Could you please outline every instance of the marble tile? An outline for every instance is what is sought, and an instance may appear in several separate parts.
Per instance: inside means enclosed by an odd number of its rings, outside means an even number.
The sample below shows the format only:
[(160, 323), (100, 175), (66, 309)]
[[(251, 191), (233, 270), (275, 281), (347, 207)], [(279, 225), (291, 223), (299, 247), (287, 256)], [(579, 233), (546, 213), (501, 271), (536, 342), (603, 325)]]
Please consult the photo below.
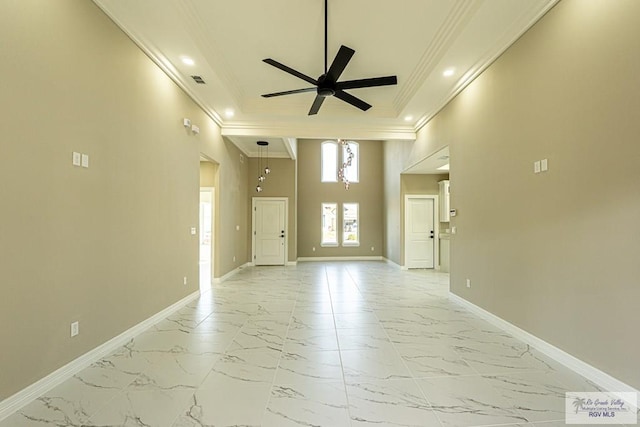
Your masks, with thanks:
[(423, 378), (456, 375), (474, 375), (478, 372), (470, 366), (461, 356), (450, 347), (440, 345), (420, 344), (408, 344), (395, 344), (395, 347), (405, 362), (412, 374), (416, 378)]
[(510, 345), (494, 343), (489, 344), (485, 343), (476, 343), (469, 340), (467, 343), (455, 346), (455, 351), (472, 367), (478, 372), (482, 374), (496, 374), (530, 370), (547, 371), (551, 369), (546, 357), (526, 344), (518, 342)]
[(227, 352), (233, 351), (239, 349), (257, 349), (266, 348), (274, 350), (281, 350), (284, 342), (286, 329), (278, 330), (248, 326), (245, 326), (237, 333), (230, 344), (227, 348)]
[(274, 384), (280, 385), (295, 384), (308, 382), (331, 381), (343, 381), (341, 360), (339, 351), (303, 351), (298, 353), (292, 353), (286, 352), (282, 354), (276, 373)]
[(192, 396), (180, 413), (172, 427), (233, 426), (260, 426), (265, 409), (270, 396), (271, 383), (255, 382), (232, 378), (218, 373), (212, 373)]
[(172, 390), (189, 389), (194, 390), (199, 386), (210, 371), (214, 363), (222, 356), (221, 354), (214, 357), (210, 355), (198, 355), (186, 353), (184, 354), (159, 354), (155, 355), (149, 368), (142, 374), (137, 377), (128, 387), (129, 390)]
[(352, 426), (441, 426), (438, 419), (420, 390), (413, 380), (391, 380), (366, 383), (347, 384), (347, 390)]
[(324, 382), (312, 382), (286, 386), (273, 386), (270, 399), (262, 421), (262, 427), (311, 426), (342, 427), (350, 427), (347, 400), (343, 382), (328, 383)]
[(338, 342), (335, 329), (289, 329), (283, 348), (285, 352), (295, 353), (305, 351), (333, 351), (339, 349)]
[(364, 311), (366, 312), (352, 313), (338, 313), (334, 314), (335, 323), (335, 327), (339, 329), (350, 329), (366, 327), (373, 325), (377, 326), (381, 326), (380, 321), (373, 311)]
[(101, 386), (94, 381), (87, 381), (87, 376), (82, 371), (83, 381), (77, 375), (23, 408), (19, 411), (0, 423), (4, 427), (11, 427), (68, 426), (73, 427), (87, 424), (91, 416), (97, 412), (106, 404), (120, 393), (120, 389), (113, 386), (113, 382)]
[(356, 329), (338, 329), (337, 333), (340, 346), (340, 350), (365, 350), (370, 349), (394, 351), (394, 347), (384, 329), (378, 326), (371, 325)]
[(496, 376), (485, 376), (485, 378), (500, 395), (514, 407), (528, 420), (534, 422), (559, 420), (565, 418), (565, 396), (566, 388), (557, 381), (554, 372), (519, 373)]
[(361, 300), (354, 300), (338, 301), (334, 298), (332, 303), (333, 313), (345, 314), (352, 313), (358, 313), (369, 312), (369, 308), (367, 303)]
[(513, 404), (505, 400), (498, 391), (493, 388), (487, 380), (479, 376), (451, 376), (416, 380), (443, 426), (463, 426), (528, 423), (529, 420), (517, 411)]
[(335, 324), (333, 314), (327, 313), (318, 313), (294, 312), (289, 326), (289, 330), (302, 330), (327, 329), (332, 330), (335, 328)]
[(265, 349), (234, 350), (233, 352), (227, 353), (218, 361), (213, 365), (212, 372), (234, 379), (250, 383), (266, 383), (271, 384), (275, 375), (279, 360), (281, 356), (281, 352), (264, 348)]
[(341, 351), (345, 380), (347, 384), (351, 384), (363, 382), (394, 379), (411, 378), (411, 374), (402, 359), (396, 351), (375, 350), (349, 350)]
[(599, 387), (448, 299), (448, 275), (431, 270), (403, 271), (385, 262), (321, 262), (287, 267), (243, 269), (224, 283), (215, 284), (199, 298), (0, 423), (0, 427), (78, 426), (171, 426), (175, 427), (324, 425), (331, 426), (459, 426), (518, 425), (555, 427), (564, 424), (564, 391), (596, 391)]
[(193, 394), (193, 390), (145, 390), (143, 391), (130, 391), (122, 392), (108, 403), (97, 413), (92, 417), (86, 425), (88, 427), (118, 426), (131, 427), (149, 426), (160, 427), (170, 427), (178, 417), (181, 409), (185, 406), (189, 399)]

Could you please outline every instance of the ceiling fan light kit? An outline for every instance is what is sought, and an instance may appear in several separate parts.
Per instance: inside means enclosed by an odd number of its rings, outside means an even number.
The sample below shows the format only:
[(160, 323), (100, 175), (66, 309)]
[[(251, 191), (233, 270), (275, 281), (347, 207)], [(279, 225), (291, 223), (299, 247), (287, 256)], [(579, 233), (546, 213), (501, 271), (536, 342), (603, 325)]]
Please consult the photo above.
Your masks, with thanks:
[(272, 93), (261, 95), (266, 98), (316, 91), (316, 97), (307, 115), (313, 115), (317, 114), (325, 99), (333, 96), (363, 111), (367, 111), (372, 105), (346, 92), (344, 90), (392, 85), (397, 85), (397, 76), (391, 76), (345, 81), (340, 82), (338, 80), (356, 51), (342, 44), (330, 67), (327, 67), (328, 47), (327, 27), (328, 15), (327, 0), (325, 0), (325, 13), (324, 28), (325, 32), (324, 43), (324, 73), (316, 80), (271, 58), (263, 59), (264, 62), (313, 85), (312, 87)]

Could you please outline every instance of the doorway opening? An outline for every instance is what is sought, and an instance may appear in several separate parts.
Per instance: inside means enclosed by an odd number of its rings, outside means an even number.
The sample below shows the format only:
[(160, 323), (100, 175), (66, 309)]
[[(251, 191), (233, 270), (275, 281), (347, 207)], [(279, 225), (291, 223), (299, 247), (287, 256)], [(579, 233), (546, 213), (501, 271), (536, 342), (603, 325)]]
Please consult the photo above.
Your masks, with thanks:
[(201, 292), (210, 290), (216, 273), (216, 250), (217, 246), (216, 235), (216, 189), (218, 186), (219, 165), (215, 162), (201, 154), (200, 159), (200, 186), (199, 209), (199, 287)]
[(212, 283), (213, 269), (213, 240), (213, 229), (214, 197), (215, 188), (210, 187), (200, 187), (199, 218), (199, 228), (200, 232), (199, 237), (199, 286), (201, 292), (210, 289)]

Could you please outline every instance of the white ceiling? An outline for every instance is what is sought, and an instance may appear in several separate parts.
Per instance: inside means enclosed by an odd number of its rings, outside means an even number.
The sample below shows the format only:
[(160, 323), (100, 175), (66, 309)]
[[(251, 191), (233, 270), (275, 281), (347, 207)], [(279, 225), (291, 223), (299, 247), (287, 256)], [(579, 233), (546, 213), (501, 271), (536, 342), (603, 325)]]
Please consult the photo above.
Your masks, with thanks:
[[(306, 82), (262, 62), (266, 58), (272, 58), (316, 79), (324, 70), (324, 1), (318, 0), (93, 0), (220, 125), (223, 133), (250, 157), (257, 153), (256, 140), (270, 141), (270, 156), (295, 157), (295, 138), (335, 138), (389, 140), (413, 140), (417, 130), (545, 13), (558, 0), (329, 0), (328, 51), (330, 64), (342, 44), (357, 51), (339, 80), (348, 80), (391, 75), (398, 75), (398, 85), (350, 90), (352, 94), (374, 106), (365, 113), (335, 98), (327, 99), (316, 117), (306, 115), (315, 97), (315, 92), (263, 99), (260, 94), (309, 87)], [(206, 85), (195, 84), (190, 75), (199, 75), (206, 81)], [(184, 56), (194, 59), (195, 65), (189, 66), (181, 62)], [(442, 73), (451, 67), (454, 74), (446, 78)], [(226, 110), (234, 110), (234, 117), (227, 117)]]

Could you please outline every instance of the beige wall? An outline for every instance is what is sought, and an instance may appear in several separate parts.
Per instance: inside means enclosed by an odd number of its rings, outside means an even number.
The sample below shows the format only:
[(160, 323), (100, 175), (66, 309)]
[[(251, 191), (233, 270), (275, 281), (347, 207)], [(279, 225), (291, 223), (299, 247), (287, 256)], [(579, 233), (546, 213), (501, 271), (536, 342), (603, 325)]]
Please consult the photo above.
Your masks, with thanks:
[[(344, 185), (340, 183), (320, 183), (320, 147), (323, 140), (298, 140), (298, 181), (299, 185), (298, 200), (298, 257), (382, 256), (383, 228), (382, 216), (383, 202), (382, 156), (383, 144), (377, 141), (358, 141), (360, 158), (359, 183), (353, 183), (349, 190), (345, 190)], [(323, 202), (347, 203), (352, 202), (359, 202), (360, 240), (360, 247), (321, 247), (321, 206)], [(375, 251), (370, 251), (373, 245)], [(316, 251), (311, 250), (315, 245)]]
[[(640, 251), (640, 122), (637, 117), (640, 106), (640, 2), (633, 0), (563, 0), (420, 132), (413, 154), (415, 160), (448, 144), (451, 151), (451, 204), (459, 213), (453, 220), (458, 232), (451, 240), (451, 291), (636, 388), (640, 388), (640, 373), (635, 355), (640, 354), (638, 335), (640, 290), (638, 255)], [(533, 161), (548, 158), (550, 171), (534, 175)], [(471, 279), (472, 288), (465, 288), (465, 279)]]
[(384, 232), (384, 245), (383, 256), (389, 260), (399, 265), (403, 263), (401, 249), (402, 241), (401, 224), (402, 219), (400, 210), (403, 203), (403, 196), (401, 196), (401, 174), (406, 168), (414, 143), (407, 141), (385, 141), (383, 145), (384, 197), (384, 208), (383, 212)]
[(219, 142), (215, 139), (209, 144), (202, 144), (201, 149), (208, 157), (220, 163), (219, 182), (220, 192), (216, 191), (215, 222), (215, 230), (216, 236), (214, 254), (214, 277), (219, 278), (249, 262), (247, 240), (251, 227), (247, 217), (250, 206), (248, 199), (248, 164), (246, 158), (234, 144), (226, 139), (219, 136), (220, 129), (216, 126), (211, 132), (212, 136), (219, 138)]
[[(275, 158), (269, 159), (269, 165), (271, 172), (262, 184), (263, 191), (259, 194), (255, 190), (257, 183), (259, 159), (251, 158), (249, 162), (248, 172), (249, 176), (248, 183), (248, 194), (250, 207), (254, 197), (284, 197), (288, 198), (288, 206), (287, 243), (288, 250), (287, 261), (292, 262), (296, 261), (297, 257), (297, 247), (296, 224), (297, 219), (296, 210), (296, 161), (289, 159), (285, 159)], [(251, 259), (252, 253), (252, 236), (249, 232), (248, 239), (248, 258)], [(250, 228), (252, 227), (252, 212), (249, 208), (247, 220)]]
[[(226, 205), (217, 216), (223, 225), (246, 215), (246, 171), (237, 162), (239, 151), (220, 137), (220, 129), (90, 1), (60, 0), (54, 2), (25, 0), (3, 3), (0, 18), (0, 78), (0, 291), (0, 341), (3, 349), (0, 353), (0, 401), (198, 289), (198, 239), (188, 231), (198, 223), (199, 152), (220, 163), (220, 204)], [(239, 262), (246, 263), (246, 238), (236, 239), (232, 232), (220, 230), (221, 245), (231, 247), (237, 239)], [(73, 167), (71, 163), (72, 150), (90, 155), (90, 168)], [(202, 128), (199, 136), (182, 127), (182, 117), (188, 117)], [(80, 321), (80, 336), (69, 337), (70, 322)], [(233, 268), (228, 262), (221, 266), (221, 274)], [(183, 276), (188, 277), (188, 286), (183, 285)], [(230, 182), (238, 183), (238, 188), (230, 188)]]
[(401, 174), (401, 190), (402, 200), (404, 200), (404, 195), (421, 194), (434, 195), (438, 195), (439, 191), (439, 182), (449, 178), (448, 174)]
[(200, 187), (211, 187), (215, 188), (217, 186), (219, 165), (215, 163), (208, 161), (204, 161), (200, 160)]

